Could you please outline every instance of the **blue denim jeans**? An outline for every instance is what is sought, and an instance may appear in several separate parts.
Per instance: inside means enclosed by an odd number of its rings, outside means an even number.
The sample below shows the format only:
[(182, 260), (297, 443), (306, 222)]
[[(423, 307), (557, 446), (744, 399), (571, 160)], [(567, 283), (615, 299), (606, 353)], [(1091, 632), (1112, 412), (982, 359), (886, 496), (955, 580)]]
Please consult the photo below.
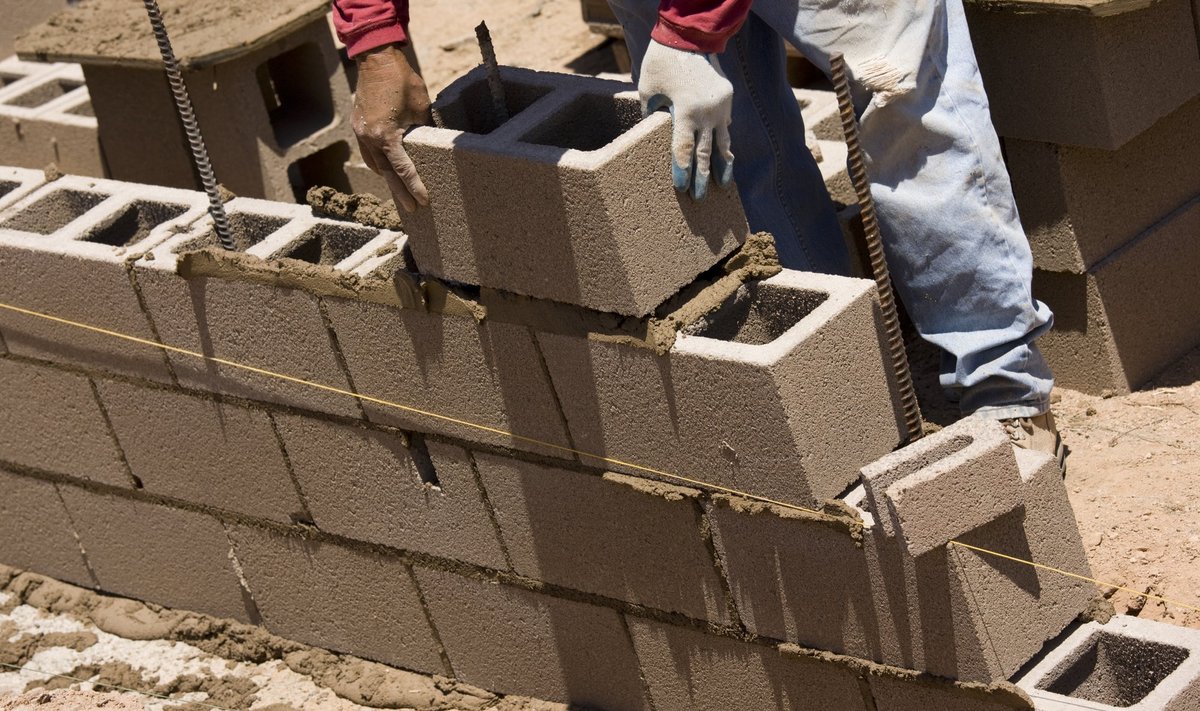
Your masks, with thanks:
[[(1034, 416), (1048, 410), (1053, 378), (1034, 341), (1052, 326), (1053, 314), (1031, 294), (1032, 254), (1022, 229), (972, 47), (961, 0), (838, 0), (757, 0), (746, 23), (719, 60), (734, 89), (732, 144), (735, 177), (751, 228), (774, 234), (782, 262), (791, 269), (849, 274), (849, 262), (834, 209), (814, 159), (806, 148), (802, 118), (785, 76), (785, 39), (828, 74), (831, 53), (845, 54), (887, 258), (896, 289), (921, 336), (943, 350), (941, 386), (964, 413), (997, 418)], [(636, 74), (657, 17), (659, 0), (608, 0), (624, 28)]]

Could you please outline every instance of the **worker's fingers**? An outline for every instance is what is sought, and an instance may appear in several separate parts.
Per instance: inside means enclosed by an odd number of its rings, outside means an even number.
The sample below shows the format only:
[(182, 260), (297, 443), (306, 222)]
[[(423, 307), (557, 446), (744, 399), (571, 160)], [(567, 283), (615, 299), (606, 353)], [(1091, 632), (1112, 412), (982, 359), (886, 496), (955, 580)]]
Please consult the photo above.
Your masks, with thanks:
[(694, 174), (692, 184), (692, 197), (700, 201), (706, 197), (711, 170), (713, 142), (713, 130), (703, 129), (696, 134)]
[(715, 143), (712, 161), (712, 174), (719, 186), (726, 186), (733, 180), (733, 166), (734, 158), (731, 148), (731, 139), (728, 125), (717, 126), (714, 132)]
[(375, 155), (376, 151), (360, 138), (358, 139), (359, 152), (365, 165), (373, 172), (377, 174), (381, 174)]
[(395, 172), (391, 170), (384, 170), (382, 175), (398, 208), (407, 213), (413, 213), (417, 208), (417, 203), (405, 184)]
[(695, 164), (696, 133), (691, 124), (680, 121), (675, 121), (672, 139), (672, 173), (673, 185), (677, 191), (683, 192), (688, 190), (692, 181)]
[[(425, 206), (429, 204), (428, 192), (418, 173), (415, 165), (404, 148), (401, 135), (397, 135), (394, 139), (384, 144), (383, 150), (395, 174), (404, 185), (408, 193), (417, 205)], [(410, 211), (416, 210), (414, 206)]]

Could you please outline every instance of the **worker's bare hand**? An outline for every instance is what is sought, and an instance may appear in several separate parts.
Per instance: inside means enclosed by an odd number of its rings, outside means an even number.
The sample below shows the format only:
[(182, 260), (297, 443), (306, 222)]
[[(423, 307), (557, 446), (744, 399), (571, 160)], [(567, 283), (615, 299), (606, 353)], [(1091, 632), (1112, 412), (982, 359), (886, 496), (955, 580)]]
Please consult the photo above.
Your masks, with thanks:
[(430, 123), (430, 100), (425, 83), (398, 46), (386, 45), (358, 55), (358, 80), (352, 122), (363, 159), (367, 166), (385, 179), (397, 205), (410, 213), (429, 203), (428, 193), (402, 143), (403, 136), (410, 128)]

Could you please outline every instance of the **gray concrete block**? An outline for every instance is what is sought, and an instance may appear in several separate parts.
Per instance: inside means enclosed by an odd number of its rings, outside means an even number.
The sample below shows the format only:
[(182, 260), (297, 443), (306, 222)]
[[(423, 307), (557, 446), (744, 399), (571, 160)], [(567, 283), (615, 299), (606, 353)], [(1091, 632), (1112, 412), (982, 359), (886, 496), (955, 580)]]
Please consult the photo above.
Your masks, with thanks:
[[(153, 342), (157, 340), (129, 277), (126, 264), (205, 213), (205, 198), (201, 194), (162, 188), (68, 176), (41, 187), (0, 214), (0, 299), (15, 306), (109, 330)], [(160, 349), (28, 315), (6, 311), (0, 314), (0, 327), (11, 352), (45, 360), (75, 363), (170, 383), (166, 361)]]
[(60, 490), (86, 556), (101, 590), (157, 604), (245, 622), (254, 621), (253, 607), (239, 581), (225, 529), (218, 520), (201, 514), (144, 502), (98, 494), (64, 485)]
[(468, 683), (502, 693), (515, 693), (583, 707), (625, 711), (650, 708), (639, 675), (637, 658), (621, 616), (614, 610), (538, 594), (519, 588), (466, 578), (432, 569), (414, 568), (431, 616), (457, 678)]
[(873, 285), (867, 281), (789, 271), (749, 284), (679, 337), (665, 356), (627, 344), (542, 333), (538, 337), (577, 449), (808, 507), (840, 494), (859, 477), (857, 469), (893, 449), (902, 436), (880, 345)]
[(41, 186), (45, 182), (44, 171), (36, 170), (5, 166), (0, 168), (0, 211), (21, 199), (26, 195)]
[(1049, 6), (1035, 13), (998, 3), (968, 2), (967, 18), (996, 129), (1004, 137), (1115, 150), (1200, 93), (1200, 57), (1197, 52), (1195, 31), (1188, 0), (1168, 0), (1150, 3), (1105, 3), (1091, 9)]
[(11, 58), (0, 63), (0, 73), (5, 79), (0, 95), (0, 160), (9, 165), (37, 169), (53, 164), (64, 173), (102, 178), (106, 175), (103, 157), (99, 145), (97, 123), (91, 112), (90, 97), (79, 66), (72, 64), (50, 64), (39, 67)]
[(629, 616), (628, 622), (647, 685), (657, 711), (726, 711), (730, 709), (777, 709), (791, 711), (827, 709), (841, 711), (867, 710), (855, 670), (843, 663), (787, 653), (777, 648), (732, 640)]
[(498, 127), (489, 107), (482, 67), (462, 77), (441, 94), (434, 106), (442, 127), (420, 127), (406, 134), (405, 145), (429, 188), (431, 205), (405, 220), (415, 260), (420, 272), (452, 280), (621, 314), (641, 316), (648, 313), (732, 251), (749, 233), (736, 189), (712, 188), (706, 201), (695, 201), (674, 191), (669, 180), (670, 116), (657, 113), (643, 119), (637, 95), (620, 83), (579, 76), (541, 73), (507, 67), (500, 69), (508, 90), (511, 119)]
[(869, 507), (886, 536), (899, 537), (909, 555), (916, 557), (943, 547), (951, 540), (1001, 517), (1021, 505), (1024, 493), (1010, 437), (998, 421), (981, 418), (966, 418), (867, 466), (862, 471)]
[(519, 435), (511, 437), (375, 403), (363, 402), (368, 418), (374, 422), (427, 433), (443, 433), (474, 441), (492, 443), (569, 458), (569, 453), (537, 445), (526, 438), (565, 447), (570, 445), (561, 415), (531, 332), (527, 328), (491, 320), (480, 323), (471, 317), (434, 313), (329, 297), (323, 301), (355, 384), (360, 394)]
[(1091, 622), (1079, 627), (1047, 653), (1036, 665), (1017, 680), (1017, 685), (1034, 698), (1038, 711), (1104, 711), (1126, 707), (1138, 711), (1181, 711), (1200, 708), (1200, 634), (1195, 630), (1128, 616), (1115, 616), (1108, 623)]
[(537, 580), (717, 623), (729, 622), (727, 600), (702, 534), (696, 490), (611, 473), (600, 477), (483, 454), (474, 455), (516, 572)]
[(1010, 139), (1005, 140), (1005, 154), (1023, 224), (1033, 249), (1036, 268), (1049, 271), (1082, 273), (1150, 227), (1162, 217), (1200, 193), (1200, 142), (1183, 138), (1200, 134), (1200, 96), (1191, 100), (1115, 151)]
[(266, 412), (162, 390), (113, 381), (97, 381), (97, 389), (131, 470), (147, 491), (193, 503), (286, 522), (303, 517), (303, 507), (292, 482), (270, 420)]
[(1034, 271), (1034, 295), (1049, 305), (1056, 315), (1054, 329), (1039, 340), (1039, 345), (1053, 369), (1059, 385), (1095, 395), (1107, 390), (1124, 393), (1141, 386), (1200, 343), (1200, 288), (1195, 277), (1200, 268), (1200, 201), (1199, 197), (1174, 212), (1083, 275)]
[(237, 555), (267, 630), (279, 636), (428, 674), (444, 672), (437, 645), (422, 609), (420, 598), (406, 565), (397, 559), (242, 526), (230, 528)]
[(54, 484), (19, 476), (0, 468), (0, 489), (5, 493), (0, 499), (0, 562), (6, 565), (31, 571), (84, 586), (93, 584), (67, 512), (60, 499)]
[(316, 526), (325, 531), (359, 540), (436, 555), (498, 569), (507, 567), (497, 534), (476, 481), (470, 454), (458, 447), (431, 442), (424, 445), (434, 472), (423, 475), (413, 458), (423, 456), (419, 450), (414, 454), (405, 435), (278, 413), (273, 417)]
[(880, 670), (871, 673), (868, 677), (876, 711), (926, 711), (933, 709), (940, 711), (1028, 711), (1041, 710), (1040, 704), (1035, 707), (1023, 693), (1011, 684), (1000, 682), (989, 686), (957, 684), (948, 680), (921, 677), (915, 673), (902, 670)]
[(67, 372), (5, 360), (0, 360), (0, 460), (117, 486), (133, 485), (87, 378)]

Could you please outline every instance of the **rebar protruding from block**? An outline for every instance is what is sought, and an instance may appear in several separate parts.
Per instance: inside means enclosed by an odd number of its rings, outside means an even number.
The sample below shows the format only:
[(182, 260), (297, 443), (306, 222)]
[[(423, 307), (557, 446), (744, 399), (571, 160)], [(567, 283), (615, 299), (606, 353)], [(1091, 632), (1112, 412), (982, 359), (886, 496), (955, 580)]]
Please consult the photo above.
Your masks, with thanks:
[(188, 92), (185, 84), (165, 26), (161, 11), (156, 0), (143, 0), (162, 58), (170, 87), (193, 157), (194, 165), (209, 199), (209, 213), (213, 219), (215, 231), (223, 248), (232, 251), (236, 249), (218, 185)]
[(487, 75), (487, 80), (498, 125), (506, 122), (510, 117), (508, 113), (506, 97), (492, 40), (486, 22), (481, 22), (475, 29)]
[(848, 149), (848, 170), (859, 202), (868, 253), (879, 297), (888, 348), (904, 413), (908, 444), (923, 437), (923, 425), (898, 316), (894, 293), (887, 264), (858, 132), (858, 125), (853, 105), (844, 57), (840, 52), (831, 55), (831, 74), (838, 101), (840, 117)]

